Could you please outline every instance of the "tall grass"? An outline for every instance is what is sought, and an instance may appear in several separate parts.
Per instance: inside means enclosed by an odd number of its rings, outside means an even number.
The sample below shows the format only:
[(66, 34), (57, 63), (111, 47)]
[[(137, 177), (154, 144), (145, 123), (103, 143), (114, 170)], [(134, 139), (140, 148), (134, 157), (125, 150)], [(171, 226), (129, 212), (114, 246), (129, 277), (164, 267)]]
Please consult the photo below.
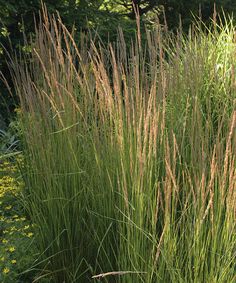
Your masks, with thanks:
[(105, 45), (101, 42), (94, 42), (87, 34), (78, 47), (74, 40), (74, 32), (69, 32), (59, 18), (50, 17), (45, 10), (37, 28), (33, 51), (25, 60), (27, 64), (13, 62), (12, 71), (16, 90), (19, 96), (22, 110), (21, 121), (26, 166), (24, 173), (26, 188), (25, 198), (30, 218), (36, 224), (37, 242), (40, 257), (31, 267), (42, 270), (35, 282), (45, 277), (52, 282), (95, 282), (97, 278), (107, 282), (137, 283), (163, 282), (226, 283), (235, 282), (235, 252), (236, 236), (235, 232), (236, 140), (235, 130), (236, 120), (235, 104), (236, 92), (235, 68), (236, 64), (236, 46), (234, 28), (231, 20), (208, 31), (201, 29), (200, 23), (192, 28), (187, 36), (180, 32), (176, 36), (159, 26), (153, 31), (146, 31), (146, 42), (142, 41), (140, 31), (127, 48), (122, 32), (118, 30), (117, 43)]

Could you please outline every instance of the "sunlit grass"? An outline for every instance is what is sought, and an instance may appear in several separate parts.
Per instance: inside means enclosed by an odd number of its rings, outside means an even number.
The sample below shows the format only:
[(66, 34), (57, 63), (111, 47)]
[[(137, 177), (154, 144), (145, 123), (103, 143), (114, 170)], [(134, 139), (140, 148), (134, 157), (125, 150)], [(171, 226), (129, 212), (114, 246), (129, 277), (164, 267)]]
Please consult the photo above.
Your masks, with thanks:
[(107, 46), (88, 40), (87, 44), (76, 45), (73, 38), (59, 19), (51, 19), (44, 10), (44, 18), (36, 31), (36, 37), (28, 68), (19, 63), (14, 63), (12, 71), (16, 89), (21, 102), (21, 117), (22, 137), (26, 163), (24, 174), (27, 192), (25, 196), (29, 215), (37, 227), (37, 247), (42, 254), (39, 267), (42, 271), (42, 278), (48, 278), (55, 282), (91, 282), (93, 275), (103, 274), (104, 282), (156, 282), (233, 283), (235, 278), (235, 189), (236, 179), (235, 156), (235, 93), (235, 54), (234, 27), (231, 21), (206, 33), (197, 26), (190, 31), (188, 36), (181, 34), (173, 35), (159, 27), (151, 32), (147, 31), (145, 43), (141, 42), (142, 35), (138, 33), (136, 40), (127, 48), (120, 30), (116, 44)]

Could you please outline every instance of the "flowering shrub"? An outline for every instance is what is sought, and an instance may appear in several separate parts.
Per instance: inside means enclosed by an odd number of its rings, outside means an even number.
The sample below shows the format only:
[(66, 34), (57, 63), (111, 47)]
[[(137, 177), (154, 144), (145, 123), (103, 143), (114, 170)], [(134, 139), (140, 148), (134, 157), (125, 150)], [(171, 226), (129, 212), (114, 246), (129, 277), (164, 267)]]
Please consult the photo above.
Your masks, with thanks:
[[(22, 205), (19, 197), (23, 187), (23, 183), (19, 176), (16, 164), (6, 161), (0, 163), (0, 272), (0, 282), (3, 283), (29, 282), (29, 274), (24, 275), (20, 274), (27, 269), (32, 263), (34, 256), (33, 246), (34, 242), (34, 233), (31, 231), (33, 226), (24, 214)], [(22, 162), (22, 158), (18, 157), (16, 162)]]

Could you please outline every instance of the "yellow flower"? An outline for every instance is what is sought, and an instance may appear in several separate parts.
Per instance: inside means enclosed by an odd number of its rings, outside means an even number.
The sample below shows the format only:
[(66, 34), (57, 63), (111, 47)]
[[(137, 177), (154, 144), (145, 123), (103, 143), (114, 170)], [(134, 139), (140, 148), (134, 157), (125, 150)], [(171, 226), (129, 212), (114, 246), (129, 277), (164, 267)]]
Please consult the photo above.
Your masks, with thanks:
[(10, 205), (4, 208), (7, 210), (10, 210), (12, 207), (12, 205)]
[(3, 273), (5, 274), (9, 273), (10, 269), (6, 267), (3, 269)]
[(12, 260), (11, 261), (12, 264), (16, 264), (17, 261), (14, 259)]
[(14, 109), (14, 112), (18, 114), (21, 114), (22, 113), (22, 109), (18, 107)]
[(14, 252), (15, 251), (15, 247), (12, 246), (8, 248), (9, 252)]
[(2, 243), (6, 244), (7, 242), (8, 244), (8, 240), (4, 239), (3, 238)]
[(28, 225), (24, 226), (24, 230), (28, 229), (28, 228), (31, 226)]
[(0, 260), (0, 261), (4, 261), (5, 259), (5, 257), (1, 257)]
[(27, 234), (27, 238), (28, 236), (29, 238), (33, 236), (33, 234), (34, 233), (30, 232)]

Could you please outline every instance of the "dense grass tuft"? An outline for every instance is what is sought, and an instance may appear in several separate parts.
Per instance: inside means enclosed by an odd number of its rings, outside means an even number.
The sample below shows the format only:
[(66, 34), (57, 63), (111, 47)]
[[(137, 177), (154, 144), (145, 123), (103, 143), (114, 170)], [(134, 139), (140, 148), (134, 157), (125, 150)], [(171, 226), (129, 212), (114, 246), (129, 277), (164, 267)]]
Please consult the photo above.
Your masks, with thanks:
[(37, 241), (41, 256), (35, 267), (42, 270), (41, 276), (56, 282), (95, 282), (93, 275), (109, 272), (115, 273), (102, 275), (104, 282), (120, 282), (125, 283), (142, 282), (235, 283), (235, 252), (236, 236), (235, 232), (236, 138), (235, 132), (236, 118), (235, 106), (236, 90), (235, 70), (236, 64), (236, 47), (234, 27), (231, 21), (206, 31), (200, 28), (201, 24), (194, 26), (186, 36), (179, 31), (176, 36), (158, 26), (152, 31), (147, 30), (145, 43), (138, 32), (136, 40), (127, 47), (121, 30), (115, 44), (107, 45), (82, 37), (80, 47), (75, 44), (73, 32), (69, 32), (59, 19), (52, 18), (44, 11), (43, 18), (36, 31), (33, 51), (26, 59), (28, 67), (22, 63), (14, 63), (12, 72), (22, 109), (21, 120), (25, 159), (26, 200), (29, 213), (37, 228)]

